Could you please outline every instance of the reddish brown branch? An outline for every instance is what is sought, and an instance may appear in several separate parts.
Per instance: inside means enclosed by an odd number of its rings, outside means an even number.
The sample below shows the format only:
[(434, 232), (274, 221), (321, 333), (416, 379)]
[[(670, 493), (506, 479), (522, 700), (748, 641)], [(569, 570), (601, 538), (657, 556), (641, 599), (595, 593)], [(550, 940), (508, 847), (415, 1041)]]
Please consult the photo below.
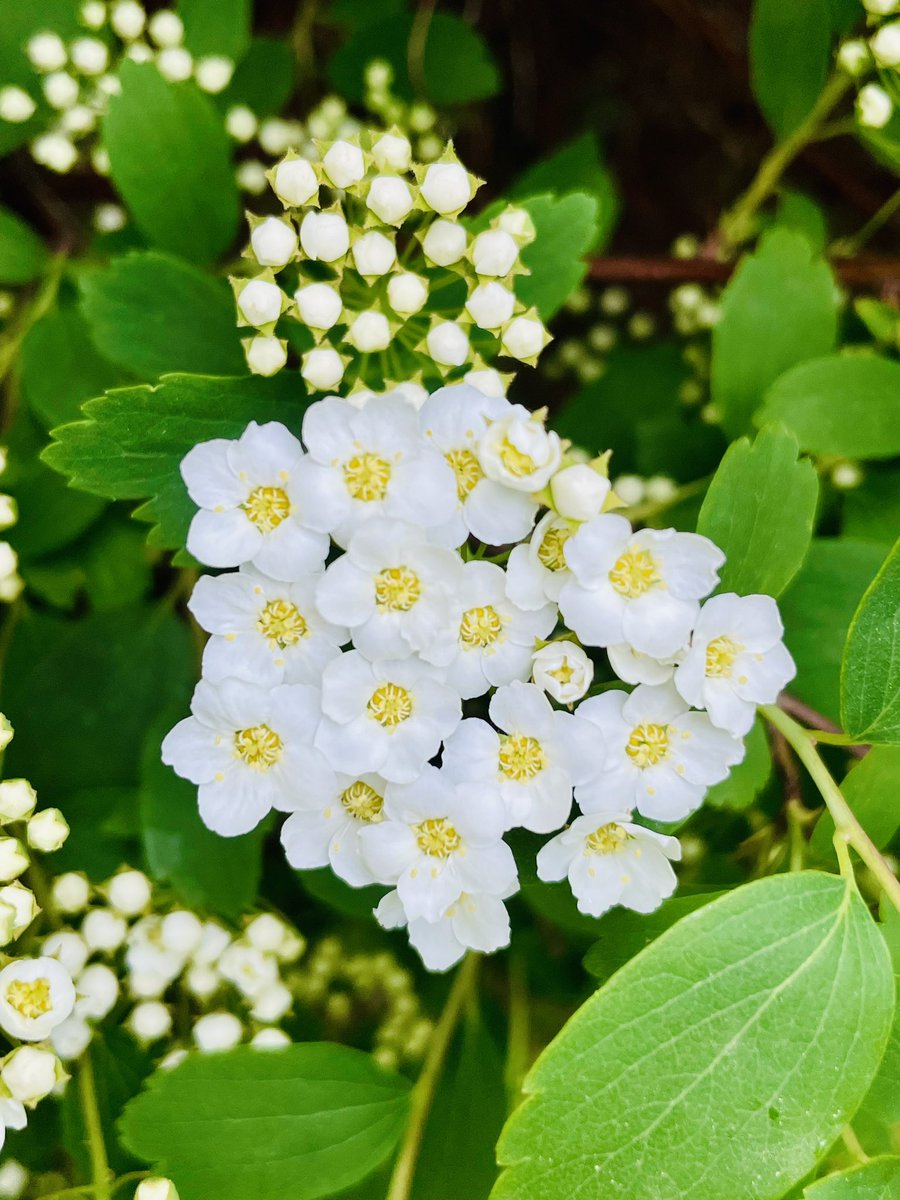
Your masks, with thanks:
[[(811, 729), (834, 734), (844, 734), (840, 726), (802, 701), (783, 691), (779, 696), (777, 702), (779, 707), (790, 715), (798, 719)], [(861, 758), (867, 754), (869, 747), (862, 745), (848, 745), (839, 747), (853, 756)]]
[[(683, 259), (659, 257), (605, 256), (589, 260), (589, 279), (605, 283), (658, 283), (674, 285), (682, 282), (725, 283), (734, 271), (736, 264), (707, 258)], [(891, 286), (900, 286), (900, 258), (863, 257), (858, 259), (833, 261), (832, 266), (840, 280), (848, 287), (878, 289)]]

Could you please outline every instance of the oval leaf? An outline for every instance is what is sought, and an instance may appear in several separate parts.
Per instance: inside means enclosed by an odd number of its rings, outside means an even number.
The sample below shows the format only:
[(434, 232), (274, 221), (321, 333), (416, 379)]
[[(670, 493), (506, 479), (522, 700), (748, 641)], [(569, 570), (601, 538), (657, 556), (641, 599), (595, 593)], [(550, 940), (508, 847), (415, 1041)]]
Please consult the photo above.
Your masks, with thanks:
[(623, 968), (581, 1008), (539, 1060), (525, 1084), (529, 1097), (512, 1117), (499, 1143), (500, 1162), (508, 1167), (492, 1194), (494, 1200), (632, 1200), (643, 1181), (652, 1181), (653, 1200), (733, 1200), (737, 1196), (774, 1200), (805, 1176), (856, 1109), (875, 1074), (886, 1043), (893, 1012), (893, 978), (888, 950), (859, 895), (838, 877), (810, 872), (768, 878), (748, 885), (686, 917)]
[(47, 253), (43, 243), (27, 224), (9, 210), (0, 208), (0, 283), (7, 285), (23, 284), (31, 281), (41, 274), (47, 264)]
[(900, 744), (900, 541), (898, 541), (864, 595), (851, 623), (844, 652), (841, 676), (841, 707), (843, 728), (859, 743), (883, 742)]

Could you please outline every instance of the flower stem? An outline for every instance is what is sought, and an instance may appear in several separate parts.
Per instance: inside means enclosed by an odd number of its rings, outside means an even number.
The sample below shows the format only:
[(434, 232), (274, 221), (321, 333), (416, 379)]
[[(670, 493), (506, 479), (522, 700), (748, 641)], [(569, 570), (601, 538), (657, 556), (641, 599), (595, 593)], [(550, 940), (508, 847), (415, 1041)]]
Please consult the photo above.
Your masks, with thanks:
[(87, 1136), (87, 1141), (91, 1165), (93, 1194), (96, 1200), (111, 1200), (112, 1192), (110, 1172), (97, 1097), (95, 1077), (89, 1048), (78, 1061), (77, 1074), (79, 1095)]
[(473, 990), (479, 961), (476, 955), (468, 953), (462, 961), (433, 1034), (421, 1072), (413, 1090), (410, 1118), (394, 1168), (385, 1200), (408, 1200), (414, 1179), (415, 1170), (428, 1117), (457, 1023), (467, 998)]
[(851, 869), (846, 847), (851, 846), (876, 878), (893, 906), (900, 912), (900, 882), (859, 822), (815, 748), (817, 733), (804, 728), (777, 706), (770, 705), (761, 707), (761, 712), (772, 725), (780, 731), (794, 750), (818, 788), (835, 823), (835, 842), (844, 875)]

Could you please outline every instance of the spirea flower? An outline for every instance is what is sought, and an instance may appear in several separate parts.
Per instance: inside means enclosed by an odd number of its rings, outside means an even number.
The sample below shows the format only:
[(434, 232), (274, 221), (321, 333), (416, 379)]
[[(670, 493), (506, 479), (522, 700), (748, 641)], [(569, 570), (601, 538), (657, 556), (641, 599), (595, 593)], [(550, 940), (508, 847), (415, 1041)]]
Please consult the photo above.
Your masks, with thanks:
[(361, 835), (368, 826), (384, 820), (384, 797), (387, 784), (383, 778), (375, 774), (347, 775), (336, 771), (329, 777), (321, 776), (313, 785), (307, 784), (298, 791), (297, 806), (282, 826), (281, 837), (288, 861), (295, 869), (312, 869), (330, 865), (338, 876), (355, 888), (377, 881), (361, 852)]
[(478, 443), (478, 458), (484, 473), (490, 478), (514, 490), (533, 494), (546, 487), (561, 461), (561, 443), (557, 433), (547, 429), (540, 414), (531, 414), (524, 406), (511, 406), (506, 416), (491, 422)]
[(570, 705), (581, 699), (589, 689), (594, 673), (593, 663), (581, 647), (568, 639), (549, 643), (534, 651), (532, 659), (532, 676), (534, 683), (560, 704)]
[(7, 1035), (22, 1041), (42, 1041), (71, 1014), (75, 1001), (75, 990), (70, 974), (60, 962), (49, 957), (15, 959), (0, 971), (0, 1026)]
[(538, 609), (548, 601), (557, 602), (564, 585), (571, 577), (564, 549), (577, 528), (570, 522), (550, 511), (539, 521), (528, 543), (515, 546), (511, 551), (507, 565), (506, 583), (507, 593), (516, 604), (523, 608)]

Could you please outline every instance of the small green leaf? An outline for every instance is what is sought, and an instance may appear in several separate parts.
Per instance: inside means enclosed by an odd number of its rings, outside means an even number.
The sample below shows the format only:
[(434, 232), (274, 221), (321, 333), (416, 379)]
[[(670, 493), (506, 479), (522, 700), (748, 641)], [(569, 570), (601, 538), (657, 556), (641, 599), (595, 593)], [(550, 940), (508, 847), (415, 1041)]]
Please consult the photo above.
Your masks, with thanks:
[(771, 775), (772, 765), (771, 753), (763, 724), (758, 718), (745, 739), (745, 755), (742, 761), (732, 769), (726, 779), (710, 788), (703, 803), (714, 808), (741, 811), (751, 806), (756, 798), (766, 785)]
[[(900, 809), (897, 804), (897, 798), (900, 793), (900, 746), (876, 746), (850, 770), (841, 783), (841, 788), (846, 800), (870, 838), (879, 849), (885, 849), (890, 843), (900, 823)], [(832, 841), (835, 830), (834, 822), (827, 808), (818, 820), (810, 842), (810, 851), (820, 859), (832, 862), (836, 857)]]
[(339, 878), (329, 867), (295, 872), (296, 877), (305, 892), (314, 899), (344, 916), (360, 918), (368, 918), (387, 891), (386, 887), (377, 884), (359, 888), (352, 887)]
[(900, 1193), (900, 1156), (883, 1156), (858, 1166), (822, 1178), (805, 1188), (803, 1194), (804, 1200), (895, 1200)]
[(623, 908), (615, 908), (604, 916), (598, 928), (599, 938), (589, 949), (584, 957), (583, 964), (587, 972), (602, 982), (684, 917), (725, 894), (721, 891), (711, 890), (707, 892), (676, 895), (664, 901), (653, 913), (642, 914)]
[(285, 373), (274, 378), (215, 379), (202, 376), (174, 375), (165, 377), (156, 387), (142, 386), (115, 390), (84, 405), (86, 419), (54, 430), (55, 439), (42, 456), (53, 468), (70, 477), (73, 486), (91, 493), (117, 499), (148, 500), (136, 515), (157, 525), (150, 535), (151, 544), (177, 549), (185, 545), (188, 526), (195, 510), (178, 471), (182, 458), (195, 444), (218, 437), (237, 438), (251, 421), (279, 420), (297, 433), (306, 403), (299, 381)]
[(140, 229), (152, 243), (194, 262), (207, 263), (225, 251), (237, 233), (239, 201), (231, 163), (231, 148), (220, 117), (213, 105), (192, 83), (172, 84), (165, 81), (153, 65), (125, 61), (120, 70), (122, 94), (112, 97), (102, 133), (110, 158), (112, 179)]
[(822, 208), (802, 191), (786, 190), (780, 196), (777, 219), (778, 225), (797, 232), (803, 235), (817, 254), (824, 253), (828, 240), (828, 229), (827, 220)]
[(779, 227), (764, 235), (754, 253), (745, 256), (723, 294), (720, 320), (714, 329), (711, 386), (713, 402), (721, 409), (724, 429), (732, 438), (749, 431), (753, 414), (759, 407), (766, 388), (793, 365), (830, 352), (834, 347), (837, 328), (834, 279), (827, 263), (813, 253), (804, 235)]
[(20, 378), (23, 397), (29, 408), (47, 429), (79, 417), (83, 402), (123, 382), (122, 372), (102, 357), (92, 344), (87, 324), (76, 308), (67, 307), (50, 312), (33, 325), (23, 341), (20, 359)]
[(96, 348), (110, 361), (148, 381), (170, 371), (203, 374), (240, 375), (245, 370), (232, 295), (225, 283), (172, 256), (153, 251), (132, 253), (112, 260), (104, 269), (87, 273), (81, 278), (81, 307)]
[(377, 1067), (371, 1058), (357, 1050), (326, 1043), (304, 1043), (273, 1051), (242, 1047), (220, 1054), (191, 1056), (173, 1070), (155, 1072), (146, 1091), (128, 1105), (119, 1124), (122, 1139), (135, 1155), (151, 1163), (157, 1173), (173, 1178), (182, 1200), (285, 1200), (311, 1200), (338, 1192), (363, 1179), (387, 1157), (401, 1135), (408, 1107), (408, 1082)]
[(184, 42), (194, 57), (221, 56), (236, 61), (240, 59), (249, 45), (252, 10), (251, 0), (179, 0), (178, 11), (184, 23)]
[(846, 733), (858, 743), (884, 742), (900, 744), (900, 542), (898, 540), (864, 595), (849, 628), (841, 673), (841, 701), (842, 725)]
[(0, 207), (0, 284), (13, 285), (28, 283), (40, 276), (47, 265), (48, 257), (44, 244), (28, 225), (12, 212)]
[(760, 432), (752, 444), (744, 437), (729, 447), (705, 496), (696, 531), (712, 539), (726, 554), (719, 590), (742, 594), (763, 593), (778, 597), (799, 569), (810, 544), (818, 495), (818, 480), (814, 466), (807, 460), (798, 461), (797, 439), (781, 427), (771, 425)]
[(894, 1009), (892, 968), (887, 948), (859, 894), (843, 880), (813, 871), (767, 878), (741, 887), (684, 918), (625, 966), (580, 1009), (542, 1055), (525, 1082), (526, 1100), (509, 1120), (497, 1152), (506, 1169), (492, 1195), (494, 1200), (632, 1200), (643, 1181), (651, 1181), (654, 1200), (722, 1200), (740, 1195), (775, 1200), (806, 1176), (857, 1108), (875, 1074), (887, 1040)]
[(832, 355), (800, 364), (779, 378), (769, 389), (759, 420), (781, 420), (797, 435), (801, 449), (818, 454), (830, 454), (864, 458), (890, 458), (900, 453), (900, 363), (872, 355)]
[(532, 273), (517, 280), (516, 291), (518, 296), (526, 306), (535, 305), (544, 321), (551, 318), (584, 278), (587, 270), (585, 256), (597, 238), (599, 202), (596, 197), (577, 192), (558, 197), (547, 195), (530, 197), (519, 202), (532, 216), (536, 232), (535, 240), (522, 250), (521, 260)]
[(831, 0), (755, 0), (750, 30), (749, 51), (753, 91), (772, 130), (780, 139), (792, 132), (809, 113), (821, 93), (831, 65), (832, 30), (830, 26)]

